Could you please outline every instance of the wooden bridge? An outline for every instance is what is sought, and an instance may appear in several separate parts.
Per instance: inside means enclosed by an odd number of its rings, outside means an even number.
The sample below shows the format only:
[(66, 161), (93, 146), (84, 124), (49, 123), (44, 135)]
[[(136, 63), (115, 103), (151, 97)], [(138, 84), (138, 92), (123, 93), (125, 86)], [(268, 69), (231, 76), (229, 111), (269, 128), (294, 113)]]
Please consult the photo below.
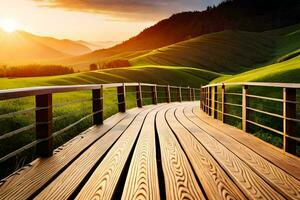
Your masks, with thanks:
[[(1, 181), (0, 186), (0, 199), (155, 199), (290, 199), (300, 199), (300, 161), (298, 157), (287, 152), (295, 152), (297, 147), (299, 128), (295, 125), (298, 121), (294, 104), (298, 104), (295, 89), (300, 88), (300, 84), (282, 84), (245, 83), (229, 85), (226, 92), (224, 84), (206, 86), (199, 89), (148, 84), (126, 83), (128, 84), (116, 84), (77, 86), (45, 87), (0, 91), (0, 100), (30, 96), (36, 96), (36, 140), (30, 144), (7, 155), (0, 160), (4, 161), (35, 144), (38, 158)], [(52, 94), (57, 93), (76, 91), (81, 90), (92, 90), (93, 120), (94, 126), (80, 134), (62, 146), (53, 151), (52, 114)], [(276, 116), (283, 122), (283, 131), (250, 120), (248, 111), (251, 109), (250, 98), (263, 98), (268, 101), (275, 101), (283, 104), (283, 114)], [(278, 148), (248, 133), (248, 127), (251, 123), (259, 127), (283, 136), (284, 150)], [(117, 87), (118, 107), (120, 112), (108, 118), (103, 121), (103, 89)], [(283, 93), (283, 99), (250, 94), (248, 88), (259, 86), (269, 91), (269, 87), (278, 87)], [(137, 108), (126, 110), (126, 87), (135, 87)], [(145, 86), (149, 88), (153, 105), (143, 105), (143, 90)], [(226, 124), (226, 116), (231, 117), (242, 123), (242, 130)], [(226, 101), (226, 95), (235, 95), (241, 98), (241, 105)], [(241, 116), (230, 114), (227, 106), (235, 106), (241, 109)], [(231, 86), (242, 87), (242, 93), (237, 93)], [(256, 112), (262, 112), (266, 115), (276, 115), (256, 108)], [(181, 101), (184, 99), (183, 90), (187, 90), (187, 101)], [(163, 94), (157, 92), (158, 87), (165, 89)], [(166, 102), (157, 104), (159, 98), (163, 98)], [(202, 100), (197, 102), (197, 92)]]

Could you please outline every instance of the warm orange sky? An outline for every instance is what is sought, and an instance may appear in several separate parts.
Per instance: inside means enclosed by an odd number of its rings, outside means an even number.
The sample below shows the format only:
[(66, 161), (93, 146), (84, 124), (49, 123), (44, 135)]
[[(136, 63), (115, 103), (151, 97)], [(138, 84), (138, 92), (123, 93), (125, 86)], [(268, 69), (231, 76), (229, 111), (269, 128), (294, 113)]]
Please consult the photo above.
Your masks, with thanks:
[(218, 2), (220, 0), (142, 0), (0, 0), (0, 27), (2, 22), (7, 23), (12, 23), (19, 29), (24, 30), (39, 35), (44, 35), (59, 38), (67, 38), (76, 40), (80, 39), (90, 41), (122, 41), (137, 34), (145, 28), (154, 24), (159, 20), (179, 11), (194, 10), (199, 10), (203, 9), (209, 4)]

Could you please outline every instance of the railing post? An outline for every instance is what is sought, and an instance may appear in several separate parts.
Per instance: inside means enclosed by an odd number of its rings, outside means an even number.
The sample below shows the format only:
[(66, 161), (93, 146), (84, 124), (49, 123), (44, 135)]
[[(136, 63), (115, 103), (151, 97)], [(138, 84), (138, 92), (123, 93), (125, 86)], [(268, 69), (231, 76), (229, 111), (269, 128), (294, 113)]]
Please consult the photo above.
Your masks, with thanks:
[(152, 92), (152, 102), (155, 106), (157, 103), (157, 86), (155, 85), (153, 86), (151, 86)]
[(136, 87), (136, 95), (137, 107), (141, 108), (142, 106), (142, 88), (140, 82)]
[(94, 125), (98, 125), (103, 124), (103, 86), (102, 84), (100, 89), (96, 89), (92, 90), (92, 104), (93, 114), (93, 123)]
[(123, 82), (122, 86), (118, 86), (117, 88), (118, 104), (118, 108), (119, 112), (126, 112), (126, 103), (125, 101), (126, 97), (125, 88), (125, 84)]
[(216, 104), (217, 98), (217, 86), (213, 86), (215, 87), (212, 87), (212, 116), (215, 120), (217, 117), (217, 110), (216, 112), (217, 108), (217, 102)]
[(211, 114), (212, 118), (215, 118), (215, 114), (214, 116), (215, 112), (215, 103), (214, 105), (215, 99), (215, 92), (214, 87), (211, 87)]
[(242, 97), (242, 129), (243, 131), (248, 132), (247, 122), (248, 116), (247, 110), (248, 102), (247, 96), (248, 92), (248, 86), (246, 85), (243, 86)]
[(178, 87), (177, 90), (177, 100), (178, 102), (182, 102), (182, 94), (181, 87)]
[(39, 143), (38, 143), (36, 148), (37, 154), (38, 156), (43, 157), (49, 157), (53, 155), (53, 148), (52, 127), (52, 121), (53, 117), (52, 108), (52, 94), (45, 94), (43, 95), (37, 95), (35, 99), (36, 99), (36, 139), (39, 140), (44, 140)]
[(221, 110), (222, 120), (223, 124), (225, 121), (225, 112), (226, 114), (225, 105), (226, 101), (225, 96), (225, 85), (223, 82), (222, 87), (222, 94), (221, 92), (222, 97), (221, 95), (222, 101), (221, 109), (222, 111)]
[(200, 86), (199, 93), (200, 107), (203, 111), (203, 104), (202, 106), (203, 102), (203, 95), (202, 86)]
[(193, 97), (193, 101), (197, 100), (196, 99), (195, 94), (195, 88), (193, 88), (192, 91)]
[(283, 145), (284, 151), (294, 154), (296, 153), (296, 141), (289, 138), (287, 137), (290, 136), (294, 136), (296, 133), (296, 123), (293, 121), (287, 119), (289, 118), (296, 118), (296, 104), (288, 101), (292, 101), (292, 102), (296, 101), (296, 89), (292, 88), (283, 88)]
[(189, 87), (189, 101), (192, 101), (192, 88)]
[(211, 87), (208, 87), (208, 115), (211, 116)]
[(170, 87), (169, 84), (166, 88), (165, 86), (166, 96), (166, 102), (169, 103), (171, 102)]
[(209, 111), (208, 110), (208, 95), (209, 95), (208, 91), (209, 87), (206, 87), (205, 90), (206, 90), (205, 95), (205, 111), (208, 116)]

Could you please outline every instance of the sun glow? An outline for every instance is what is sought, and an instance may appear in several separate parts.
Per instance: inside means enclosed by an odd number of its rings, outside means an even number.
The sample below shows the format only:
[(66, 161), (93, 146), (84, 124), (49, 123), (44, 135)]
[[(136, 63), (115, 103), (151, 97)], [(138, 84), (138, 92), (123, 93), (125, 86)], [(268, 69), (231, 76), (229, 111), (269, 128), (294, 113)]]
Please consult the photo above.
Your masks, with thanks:
[(10, 19), (0, 19), (0, 26), (5, 32), (10, 33), (15, 32), (17, 30), (18, 26), (18, 25), (14, 20)]

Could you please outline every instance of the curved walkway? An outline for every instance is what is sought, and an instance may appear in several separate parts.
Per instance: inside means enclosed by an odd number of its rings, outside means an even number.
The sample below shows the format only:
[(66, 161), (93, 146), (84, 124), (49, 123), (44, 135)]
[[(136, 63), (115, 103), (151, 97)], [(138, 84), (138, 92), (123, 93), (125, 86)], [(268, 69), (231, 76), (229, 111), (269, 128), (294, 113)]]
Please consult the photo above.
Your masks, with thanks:
[(103, 125), (91, 128), (57, 149), (52, 157), (44, 159), (40, 158), (13, 174), (0, 184), (0, 199), (102, 199), (228, 199), (300, 199), (300, 161), (297, 157), (287, 154), (256, 138), (237, 129), (221, 123), (206, 116), (199, 108), (199, 102), (189, 102), (185, 103), (173, 103), (147, 106), (130, 110), (126, 113), (119, 113), (106, 120)]

